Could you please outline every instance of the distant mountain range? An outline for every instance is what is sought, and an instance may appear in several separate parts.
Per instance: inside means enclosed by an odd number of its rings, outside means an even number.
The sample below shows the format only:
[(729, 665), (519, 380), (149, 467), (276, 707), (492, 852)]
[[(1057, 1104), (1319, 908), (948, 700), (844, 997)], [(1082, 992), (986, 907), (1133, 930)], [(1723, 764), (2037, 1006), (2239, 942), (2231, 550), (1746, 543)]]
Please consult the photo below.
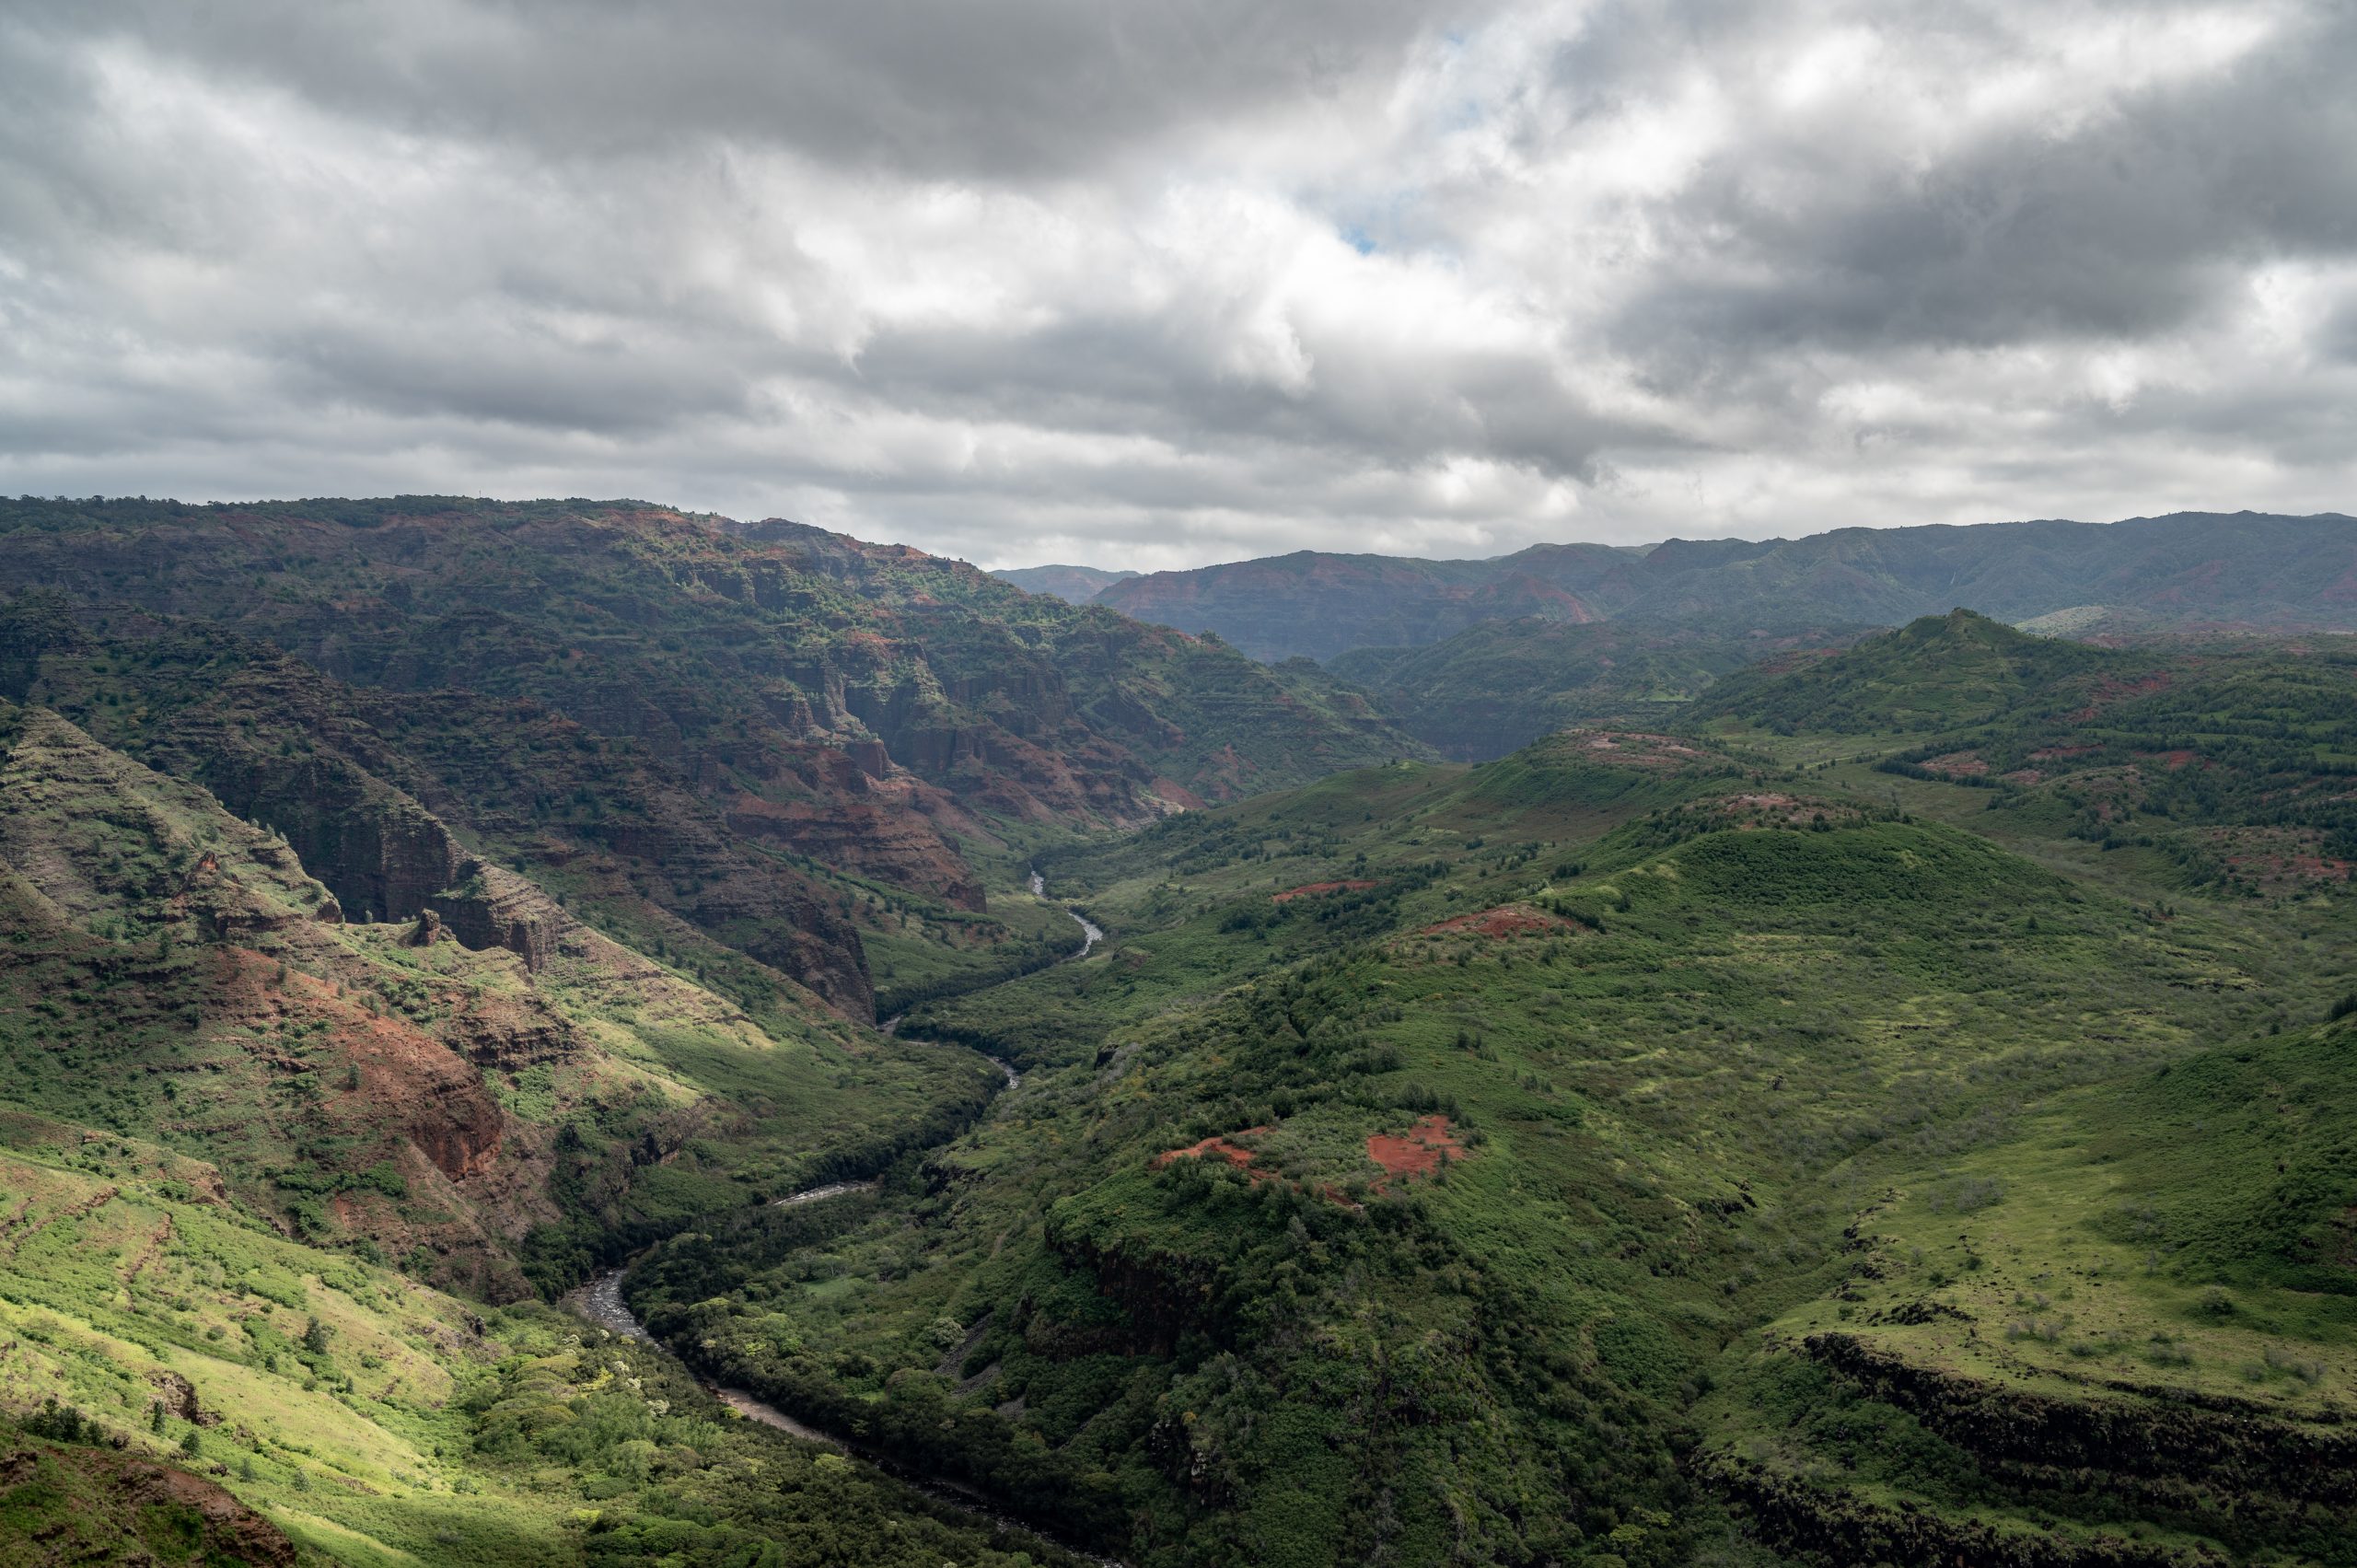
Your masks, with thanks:
[(2338, 514), (2296, 517), (2247, 513), (2181, 513), (2103, 525), (2055, 520), (1980, 525), (1843, 529), (1791, 540), (1670, 540), (1649, 549), (1546, 544), (1488, 561), (1441, 561), (1310, 552), (1132, 577), (1106, 587), (1094, 601), (1140, 620), (1209, 632), (1259, 659), (1329, 658), (1353, 648), (1435, 644), (1481, 621), (1529, 616), (1574, 624), (1608, 620), (1707, 628), (1724, 635), (1809, 624), (1895, 624), (1965, 604), (2010, 621), (2045, 618), (2062, 630), (2357, 630), (2357, 519)]
[(1076, 564), (1048, 564), (1030, 567), (994, 570), (993, 575), (1032, 593), (1048, 595), (1076, 605), (1093, 602), (1107, 587), (1140, 575), (1131, 570), (1109, 570)]

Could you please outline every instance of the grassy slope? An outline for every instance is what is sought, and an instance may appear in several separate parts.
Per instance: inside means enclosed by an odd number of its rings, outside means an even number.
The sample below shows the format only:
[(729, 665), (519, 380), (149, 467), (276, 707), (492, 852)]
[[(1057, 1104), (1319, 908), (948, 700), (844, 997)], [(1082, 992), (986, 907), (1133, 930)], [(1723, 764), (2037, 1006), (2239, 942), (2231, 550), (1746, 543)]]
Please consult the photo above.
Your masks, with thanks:
[[(66, 1515), (61, 1500), (83, 1495), (114, 1527), (112, 1490), (71, 1484), (75, 1473), (119, 1465), (109, 1444), (205, 1475), (274, 1523), (317, 1561), (369, 1565), (631, 1562), (667, 1552), (673, 1562), (1016, 1563), (1051, 1560), (994, 1546), (977, 1527), (866, 1470), (726, 1412), (664, 1359), (537, 1306), (485, 1310), (391, 1272), (276, 1237), (223, 1198), (215, 1172), (157, 1144), (11, 1113), (0, 1119), (0, 1188), (10, 1200), (0, 1238), (0, 1402), (20, 1413), (56, 1400), (87, 1422), (83, 1443), (33, 1446), (51, 1457), (44, 1473), (0, 1480), (0, 1528), (39, 1529)], [(174, 1544), (185, 1516), (121, 1505), (152, 1549)], [(99, 1531), (75, 1561), (112, 1562), (142, 1543)]]
[[(1706, 1412), (1727, 1455), (1809, 1488), (1833, 1514), (1857, 1499), (2005, 1526), (2142, 1539), (2158, 1549), (2222, 1551), (2243, 1562), (2351, 1562), (2347, 1502), (2349, 1390), (2357, 1380), (2357, 1280), (2351, 1267), (2347, 1119), (2357, 1034), (2340, 1025), (2216, 1048), (2041, 1105), (2008, 1138), (1914, 1173), (1861, 1214), (1861, 1250), (1843, 1286), (1785, 1315)], [(2079, 1434), (2073, 1413), (2085, 1412), (2097, 1440)], [(1906, 1379), (1885, 1387), (1885, 1361)]]
[[(2154, 887), (2092, 846), (2040, 836), (2035, 860), (1887, 803), (1898, 786), (1977, 827), (1987, 792), (1871, 773), (1793, 775), (1771, 761), (1680, 742), (1568, 736), (1486, 769), (1390, 768), (1168, 825), (1138, 840), (1050, 863), (1116, 936), (1103, 955), (920, 1014), (910, 1026), (993, 1044), (1032, 1069), (1005, 1112), (912, 1177), (874, 1219), (813, 1246), (750, 1236), (682, 1244), (645, 1279), (645, 1303), (733, 1373), (941, 1465), (969, 1468), (1155, 1562), (1216, 1562), (1250, 1543), (1261, 1562), (1563, 1556), (1676, 1562), (1730, 1527), (1674, 1459), (1725, 1420), (1714, 1388), (1745, 1378), (1765, 1326), (1840, 1287), (1851, 1271), (1843, 1231), (1883, 1193), (2019, 1137), (2054, 1097), (2183, 1059), (2285, 1008), (2318, 1009), (2332, 981), (2299, 959), (2298, 940), (2344, 941), (2337, 907), (2157, 906)], [(1445, 1113), (1471, 1148), (1440, 1180), (1377, 1182), (1364, 1140)], [(1225, 1135), (1260, 1174), (1155, 1155)], [(1299, 885), (1355, 879), (1377, 886), (1274, 900)]]

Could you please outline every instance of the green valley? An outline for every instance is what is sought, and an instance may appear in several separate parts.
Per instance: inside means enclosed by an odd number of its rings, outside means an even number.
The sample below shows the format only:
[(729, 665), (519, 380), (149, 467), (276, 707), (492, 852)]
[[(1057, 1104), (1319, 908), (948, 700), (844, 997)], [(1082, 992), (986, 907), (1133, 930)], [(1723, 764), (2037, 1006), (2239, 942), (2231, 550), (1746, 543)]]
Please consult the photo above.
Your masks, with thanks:
[[(2349, 1133), (2357, 1033), (2357, 656), (2329, 634), (2039, 638), (1961, 609), (1895, 629), (1482, 619), (1436, 642), (1274, 664), (907, 550), (630, 504), (409, 499), (235, 506), (19, 502), (0, 509), (0, 1529), (26, 1562), (878, 1563), (1831, 1565), (1933, 1561), (2100, 1568), (2357, 1562), (2357, 1176)], [(1561, 561), (1634, 596), (1632, 556)]]

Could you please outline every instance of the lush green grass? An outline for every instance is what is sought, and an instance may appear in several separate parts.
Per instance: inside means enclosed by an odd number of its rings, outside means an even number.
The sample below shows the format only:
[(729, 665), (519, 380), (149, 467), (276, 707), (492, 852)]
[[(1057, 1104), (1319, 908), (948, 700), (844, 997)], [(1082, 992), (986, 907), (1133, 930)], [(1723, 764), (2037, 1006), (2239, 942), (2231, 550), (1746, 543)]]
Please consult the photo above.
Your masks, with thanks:
[[(17, 1413), (75, 1410), (84, 1443), (108, 1454), (110, 1442), (209, 1474), (321, 1560), (361, 1564), (624, 1562), (656, 1555), (682, 1564), (747, 1562), (1014, 1564), (1051, 1560), (992, 1544), (987, 1531), (838, 1458), (727, 1413), (665, 1358), (536, 1306), (495, 1311), (451, 1298), (389, 1272), (280, 1238), (219, 1199), (215, 1173), (152, 1144), (16, 1116), (0, 1119), (0, 1190), (9, 1201), (0, 1248), (0, 1403)], [(0, 1486), (0, 1521), (74, 1493), (72, 1463), (54, 1462), (19, 1486)], [(99, 1561), (123, 1543), (98, 1540)]]
[[(2223, 1036), (2264, 1028), (2283, 996), (2314, 988), (2287, 936), (2337, 932), (2327, 912), (2184, 906), (2162, 914), (2154, 883), (2074, 877), (2083, 842), (2032, 859), (1968, 830), (1993, 814), (1957, 809), (1946, 822), (1887, 799), (1890, 787), (1981, 804), (1987, 792), (1875, 774), (1792, 773), (1755, 754), (1573, 734), (1486, 769), (1378, 769), (1051, 861), (1114, 935), (1103, 955), (916, 1014), (910, 1023), (1012, 1053), (1031, 1074), (995, 1118), (821, 1237), (729, 1236), (680, 1243), (641, 1278), (652, 1317), (728, 1373), (923, 1463), (979, 1478), (1147, 1562), (1436, 1560), (1447, 1551), (1667, 1562), (1738, 1547), (1726, 1515), (1680, 1480), (1673, 1455), (1716, 1422), (1771, 1326), (1836, 1291), (1852, 1267), (1843, 1231), (1887, 1190), (1930, 1170), (1948, 1191), (2053, 1103), (2092, 1103)], [(1434, 1176), (1384, 1181), (1366, 1142), (1442, 1114), (1468, 1150)], [(1156, 1160), (1217, 1136), (1249, 1160)], [(1279, 900), (1305, 883), (1373, 883)], [(1532, 1498), (1573, 1500), (1539, 1522)]]

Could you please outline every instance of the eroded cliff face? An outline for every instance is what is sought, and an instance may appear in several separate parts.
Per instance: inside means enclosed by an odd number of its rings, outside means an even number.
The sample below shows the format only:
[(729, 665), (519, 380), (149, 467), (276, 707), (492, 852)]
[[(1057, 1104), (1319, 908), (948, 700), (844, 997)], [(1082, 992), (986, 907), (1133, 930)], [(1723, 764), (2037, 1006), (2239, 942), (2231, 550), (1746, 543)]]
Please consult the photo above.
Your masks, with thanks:
[[(1350, 695), (1307, 671), (1270, 672), (1221, 645), (1025, 594), (967, 565), (774, 520), (742, 527), (635, 505), (468, 503), (425, 500), (206, 508), (110, 504), (19, 532), (0, 585), (83, 604), (134, 602), (149, 616), (201, 618), (211, 633), (263, 643), (320, 679), (394, 711), (372, 723), (384, 745), (465, 798), (464, 809), (363, 748), (340, 750), (463, 831), (547, 828), (552, 795), (587, 789), (624, 820), (665, 824), (691, 815), (667, 790), (725, 815), (747, 794), (776, 810), (748, 813), (762, 830), (829, 864), (962, 903), (975, 879), (952, 845), (926, 825), (934, 795), (970, 811), (1083, 826), (1146, 821), (1182, 797), (1221, 798), (1248, 774), (1259, 788), (1418, 749)], [(348, 845), (343, 863), (387, 862), (366, 891), (405, 913), (402, 845)], [(838, 973), (814, 989), (847, 995)]]
[(1811, 1335), (1805, 1352), (1851, 1382), (1907, 1411), (1935, 1432), (1991, 1464), (2167, 1481), (2190, 1479), (2228, 1494), (2249, 1496), (2271, 1493), (2294, 1500), (2346, 1504), (2357, 1500), (2357, 1430), (2297, 1425), (2231, 1396), (2178, 1391), (2166, 1402), (2104, 1397), (2104, 1389), (2080, 1400), (2019, 1390), (1947, 1373), (1877, 1350), (1851, 1334)]
[(2029, 1529), (2006, 1530), (1975, 1518), (1945, 1516), (1904, 1506), (1888, 1508), (1843, 1491), (1820, 1488), (1740, 1458), (1714, 1455), (1701, 1463), (1701, 1477), (1716, 1491), (1744, 1506), (1761, 1536), (1782, 1552), (1827, 1568), (1858, 1568), (1885, 1563), (1959, 1563), (1980, 1568), (2225, 1568), (2229, 1559), (2216, 1552), (2179, 1549), (2115, 1535), (2076, 1539)]
[(673, 1159), (691, 1138), (752, 1124), (751, 1113), (679, 1078), (639, 1028), (702, 1051), (779, 1058), (785, 1051), (742, 1010), (584, 925), (528, 879), (473, 855), (416, 803), (381, 788), (357, 791), (351, 813), (391, 812), (435, 865), (455, 864), (456, 883), (429, 892), (410, 920), (346, 923), (341, 902), (280, 833), (233, 815), (202, 787), (151, 771), (48, 711), (0, 703), (0, 1038), (22, 1101), (70, 1123), (133, 1127), (214, 1165), (224, 1189), (302, 1238), (366, 1243), (425, 1278), (501, 1301), (528, 1293), (518, 1248), (527, 1232), (566, 1217), (561, 1196), (627, 1217), (644, 1176)]
[[(499, 866), (486, 850), (563, 868), (572, 883), (620, 914), (648, 908), (718, 935), (854, 1018), (872, 1016), (873, 992), (856, 930), (805, 875), (737, 842), (720, 806), (648, 769), (642, 758), (610, 756), (586, 728), (539, 705), (444, 692), (415, 700), (352, 691), (273, 650), (195, 628), (151, 625), (111, 636), (79, 628), (42, 645), (43, 695), (76, 708), (110, 738), (159, 769), (203, 784), (236, 815), (270, 825), (332, 893), (347, 919), (404, 923), (430, 907), (467, 947), (509, 948), (538, 968), (549, 954), (554, 901)], [(968, 885), (972, 873), (915, 818), (911, 854), (946, 866), (951, 886)], [(137, 692), (134, 709), (87, 689), (87, 656), (121, 661), (106, 684)]]

